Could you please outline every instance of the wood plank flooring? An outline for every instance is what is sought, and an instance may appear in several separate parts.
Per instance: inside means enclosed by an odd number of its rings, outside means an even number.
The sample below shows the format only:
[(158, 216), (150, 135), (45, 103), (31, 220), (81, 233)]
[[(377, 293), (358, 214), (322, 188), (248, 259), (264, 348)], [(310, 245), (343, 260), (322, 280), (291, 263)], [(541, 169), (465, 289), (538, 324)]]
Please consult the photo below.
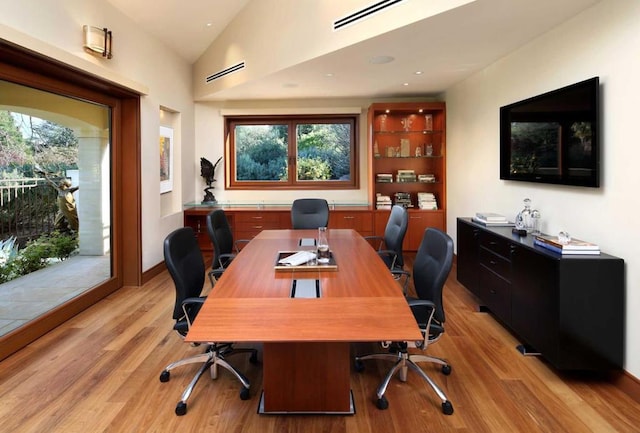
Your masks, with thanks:
[[(424, 369), (443, 387), (455, 409), (453, 416), (442, 415), (439, 401), (429, 387), (411, 371), (405, 384), (394, 378), (388, 390), (389, 410), (380, 411), (374, 405), (374, 392), (389, 365), (379, 361), (367, 361), (364, 373), (350, 372), (357, 414), (351, 416), (289, 416), (257, 415), (262, 378), (261, 364), (251, 365), (245, 355), (228, 358), (252, 381), (251, 400), (239, 400), (239, 383), (221, 368), (217, 381), (204, 375), (189, 401), (188, 413), (180, 418), (174, 414), (174, 408), (185, 386), (192, 378), (197, 366), (186, 366), (174, 371), (169, 382), (161, 383), (158, 378), (165, 364), (201, 350), (182, 342), (172, 330), (171, 310), (174, 297), (173, 285), (166, 271), (141, 287), (123, 288), (84, 312), (0, 363), (0, 431), (16, 433), (31, 432), (97, 433), (128, 432), (216, 432), (261, 433), (299, 432), (311, 433), (446, 432), (640, 432), (640, 405), (605, 379), (558, 373), (537, 357), (522, 357), (514, 348), (519, 342), (489, 314), (478, 312), (473, 297), (455, 280), (455, 266), (445, 289), (446, 335), (428, 351), (448, 359), (453, 367), (451, 376), (443, 376), (436, 367), (428, 366)], [(352, 344), (352, 354), (379, 349), (375, 344)]]

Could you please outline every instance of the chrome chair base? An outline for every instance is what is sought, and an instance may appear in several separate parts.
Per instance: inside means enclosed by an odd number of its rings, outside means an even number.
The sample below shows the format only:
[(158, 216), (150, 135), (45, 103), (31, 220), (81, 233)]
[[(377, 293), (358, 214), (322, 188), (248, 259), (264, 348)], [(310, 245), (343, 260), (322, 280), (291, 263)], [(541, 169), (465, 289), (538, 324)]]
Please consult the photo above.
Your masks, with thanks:
[(451, 371), (451, 367), (446, 360), (436, 357), (418, 354), (411, 354), (403, 350), (393, 353), (377, 353), (360, 356), (355, 357), (355, 367), (356, 371), (360, 372), (364, 370), (364, 365), (362, 361), (377, 359), (395, 362), (388, 372), (379, 386), (376, 393), (378, 399), (376, 405), (381, 409), (386, 409), (388, 405), (385, 394), (391, 380), (396, 373), (401, 381), (406, 382), (408, 369), (411, 369), (420, 375), (432, 388), (442, 402), (442, 409), (443, 413), (449, 415), (453, 413), (453, 407), (442, 390), (416, 363), (423, 362), (430, 362), (442, 365), (442, 374), (449, 375)]
[(242, 386), (239, 397), (243, 400), (247, 400), (250, 396), (249, 392), (250, 386), (249, 380), (240, 372), (234, 367), (226, 361), (225, 357), (241, 353), (250, 353), (250, 363), (257, 363), (257, 349), (240, 348), (240, 349), (233, 348), (228, 344), (222, 346), (211, 344), (207, 346), (204, 353), (180, 360), (167, 365), (160, 375), (160, 382), (169, 382), (171, 370), (184, 365), (198, 363), (202, 364), (199, 370), (183, 392), (181, 398), (176, 407), (175, 411), (176, 415), (180, 416), (186, 414), (187, 410), (187, 401), (197, 383), (206, 370), (209, 369), (211, 378), (217, 379), (219, 366), (224, 368), (232, 374), (241, 382)]

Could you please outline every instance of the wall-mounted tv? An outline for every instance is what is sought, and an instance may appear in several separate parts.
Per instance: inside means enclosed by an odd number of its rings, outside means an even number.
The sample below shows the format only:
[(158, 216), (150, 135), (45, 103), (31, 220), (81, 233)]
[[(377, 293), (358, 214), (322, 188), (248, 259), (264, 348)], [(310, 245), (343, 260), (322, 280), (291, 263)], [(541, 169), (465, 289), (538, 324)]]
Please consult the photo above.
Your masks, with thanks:
[(500, 108), (500, 179), (591, 187), (599, 187), (600, 165), (599, 126), (599, 78), (595, 77), (584, 81), (505, 106)]

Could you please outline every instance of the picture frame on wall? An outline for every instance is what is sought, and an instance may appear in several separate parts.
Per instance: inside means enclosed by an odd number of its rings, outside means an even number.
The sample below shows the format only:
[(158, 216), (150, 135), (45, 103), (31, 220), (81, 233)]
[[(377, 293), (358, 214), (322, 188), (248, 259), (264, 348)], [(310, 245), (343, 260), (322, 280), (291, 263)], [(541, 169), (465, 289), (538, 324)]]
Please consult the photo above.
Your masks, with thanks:
[(173, 162), (174, 144), (173, 129), (168, 127), (161, 126), (159, 133), (160, 178), (160, 193), (163, 194), (172, 191), (173, 187), (173, 176), (174, 178)]

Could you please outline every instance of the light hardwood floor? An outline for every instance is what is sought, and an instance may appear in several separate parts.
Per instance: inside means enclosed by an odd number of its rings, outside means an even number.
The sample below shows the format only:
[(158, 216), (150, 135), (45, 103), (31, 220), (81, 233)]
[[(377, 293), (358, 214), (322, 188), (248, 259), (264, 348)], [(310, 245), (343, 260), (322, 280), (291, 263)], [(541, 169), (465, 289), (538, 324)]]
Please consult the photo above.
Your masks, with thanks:
[[(478, 312), (473, 297), (455, 281), (455, 266), (445, 289), (446, 335), (429, 349), (430, 353), (448, 358), (453, 368), (451, 375), (445, 378), (435, 366), (425, 368), (445, 390), (455, 409), (453, 416), (442, 415), (437, 397), (412, 371), (406, 384), (394, 379), (387, 393), (390, 409), (382, 411), (374, 407), (374, 391), (389, 365), (379, 361), (368, 361), (364, 373), (351, 373), (356, 412), (354, 416), (277, 416), (256, 414), (262, 379), (260, 365), (251, 365), (244, 355), (229, 360), (246, 373), (252, 384), (252, 399), (245, 401), (239, 399), (239, 383), (223, 370), (215, 382), (204, 375), (189, 402), (188, 413), (181, 418), (174, 415), (175, 403), (197, 367), (189, 366), (173, 371), (169, 383), (161, 383), (158, 378), (163, 367), (170, 362), (200, 350), (182, 342), (172, 330), (171, 310), (174, 297), (173, 285), (166, 271), (141, 287), (123, 288), (94, 306), (0, 363), (0, 432), (31, 432), (91, 433), (110, 432), (223, 432), (250, 433), (303, 432), (307, 433), (430, 432), (640, 432), (640, 405), (605, 379), (557, 373), (539, 358), (521, 356), (514, 348), (519, 342), (489, 314)], [(376, 344), (353, 344), (353, 354), (377, 349)]]

